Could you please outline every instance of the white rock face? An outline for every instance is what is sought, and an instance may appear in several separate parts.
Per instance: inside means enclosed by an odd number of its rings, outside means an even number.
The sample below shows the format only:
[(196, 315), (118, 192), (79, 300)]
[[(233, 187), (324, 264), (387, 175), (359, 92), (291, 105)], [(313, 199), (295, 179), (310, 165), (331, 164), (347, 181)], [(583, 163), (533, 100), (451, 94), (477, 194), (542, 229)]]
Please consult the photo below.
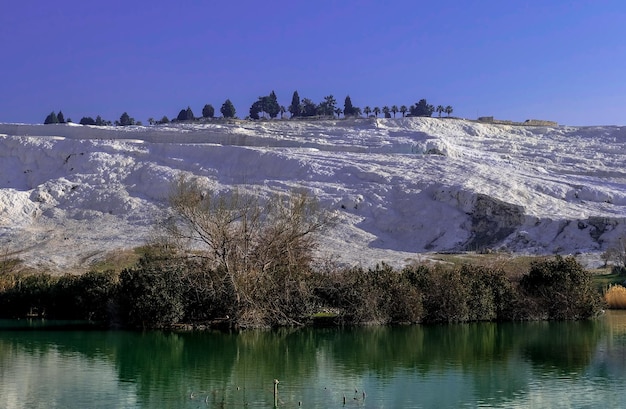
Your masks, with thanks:
[(83, 269), (107, 252), (142, 245), (150, 235), (169, 194), (171, 181), (182, 171), (205, 179), (207, 185), (219, 190), (235, 186), (263, 193), (304, 188), (309, 189), (325, 207), (339, 214), (339, 223), (321, 239), (320, 257), (333, 257), (344, 263), (368, 266), (383, 261), (399, 267), (426, 252), (474, 250), (489, 248), (531, 253), (588, 253), (597, 255), (626, 235), (626, 129), (621, 127), (528, 127), (481, 124), (463, 120), (428, 118), (401, 118), (322, 121), (223, 121), (165, 126), (102, 128), (82, 126), (0, 124), (0, 250), (17, 254), (29, 264), (54, 270)]

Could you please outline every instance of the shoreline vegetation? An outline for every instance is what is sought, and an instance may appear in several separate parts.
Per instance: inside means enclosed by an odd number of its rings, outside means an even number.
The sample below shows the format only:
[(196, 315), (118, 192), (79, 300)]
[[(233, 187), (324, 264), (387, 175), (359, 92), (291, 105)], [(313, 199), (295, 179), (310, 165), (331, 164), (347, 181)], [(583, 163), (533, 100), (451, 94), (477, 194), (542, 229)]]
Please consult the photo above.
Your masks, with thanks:
[(55, 276), (45, 273), (31, 274), (5, 273), (0, 276), (0, 319), (41, 318), (59, 320), (82, 320), (110, 328), (186, 330), (263, 328), (311, 326), (389, 325), (460, 323), (484, 321), (498, 322), (540, 320), (584, 320), (599, 316), (606, 304), (599, 290), (594, 286), (591, 273), (583, 268), (573, 257), (555, 257), (531, 262), (529, 270), (521, 275), (506, 274), (502, 269), (466, 264), (455, 267), (416, 265), (397, 270), (383, 264), (371, 269), (351, 268), (323, 271), (275, 272), (276, 280), (264, 283), (251, 276), (238, 284), (253, 287), (254, 291), (234, 292), (231, 283), (220, 278), (220, 273), (197, 258), (179, 258), (148, 251), (137, 264), (118, 273), (112, 270), (74, 275)]

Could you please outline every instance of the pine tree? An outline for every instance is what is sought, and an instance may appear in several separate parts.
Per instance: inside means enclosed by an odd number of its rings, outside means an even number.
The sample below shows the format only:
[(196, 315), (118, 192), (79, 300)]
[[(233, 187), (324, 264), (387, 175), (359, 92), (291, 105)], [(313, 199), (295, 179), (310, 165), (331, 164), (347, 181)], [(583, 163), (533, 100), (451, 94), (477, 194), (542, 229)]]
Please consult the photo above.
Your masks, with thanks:
[(134, 119), (129, 117), (129, 116), (125, 111), (121, 116), (119, 122), (118, 122), (120, 126), (126, 126), (133, 125), (134, 123)]
[(236, 113), (235, 107), (229, 99), (227, 99), (223, 104), (221, 107), (220, 111), (222, 114), (224, 118), (234, 118)]
[(427, 103), (426, 99), (421, 99), (418, 103), (412, 106), (411, 107), (410, 111), (412, 116), (419, 116), (428, 117), (432, 116), (433, 113), (435, 109), (434, 109), (433, 105)]
[(195, 117), (189, 105), (187, 109), (182, 109), (179, 113), (177, 117), (178, 122), (179, 121), (190, 121), (195, 119)]
[(345, 97), (343, 113), (345, 117), (351, 116), (356, 114), (356, 113), (352, 104), (350, 96), (349, 95)]
[(58, 117), (57, 116), (55, 112), (53, 111), (45, 118), (44, 123), (45, 124), (54, 124), (59, 123)]
[(59, 111), (58, 115), (57, 113), (57, 118), (59, 123), (64, 123), (66, 122), (63, 114), (62, 111)]
[(270, 118), (276, 118), (280, 112), (280, 106), (277, 100), (277, 97), (274, 91), (272, 90), (269, 96), (266, 101), (267, 105), (265, 108), (265, 112), (269, 113)]
[(313, 101), (305, 97), (302, 101), (301, 114), (302, 116), (307, 117), (311, 117), (317, 115), (318, 111), (317, 112), (318, 107)]
[(82, 125), (96, 125), (96, 121), (91, 117), (82, 117), (79, 123)]
[(300, 98), (297, 91), (294, 91), (292, 98), (291, 104), (288, 109), (290, 113), (292, 118), (300, 115)]
[(260, 119), (259, 114), (263, 109), (262, 104), (263, 106), (263, 99), (259, 97), (259, 100), (255, 101), (251, 106), (249, 109), (249, 115), (251, 119), (256, 120)]
[(206, 104), (203, 108), (202, 112), (202, 116), (205, 118), (213, 118), (215, 113), (214, 107), (210, 104)]

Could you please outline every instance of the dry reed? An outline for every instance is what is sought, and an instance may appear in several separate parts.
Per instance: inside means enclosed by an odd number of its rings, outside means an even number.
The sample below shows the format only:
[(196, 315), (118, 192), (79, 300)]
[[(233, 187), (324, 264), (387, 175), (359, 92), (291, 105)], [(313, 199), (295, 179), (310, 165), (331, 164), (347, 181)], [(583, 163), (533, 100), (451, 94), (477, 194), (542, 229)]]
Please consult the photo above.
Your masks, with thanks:
[(620, 285), (613, 285), (608, 288), (605, 294), (605, 300), (607, 304), (609, 309), (626, 309), (626, 288)]

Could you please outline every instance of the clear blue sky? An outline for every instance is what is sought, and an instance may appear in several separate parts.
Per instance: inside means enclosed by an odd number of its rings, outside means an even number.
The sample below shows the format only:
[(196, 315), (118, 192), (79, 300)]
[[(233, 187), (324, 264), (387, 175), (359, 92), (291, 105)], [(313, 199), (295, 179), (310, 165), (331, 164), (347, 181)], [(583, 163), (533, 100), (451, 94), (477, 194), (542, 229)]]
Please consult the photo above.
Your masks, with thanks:
[(409, 0), (223, 1), (63, 0), (41, 2), (9, 0), (3, 3), (0, 18), (0, 122), (41, 123), (49, 112), (60, 110), (77, 123), (83, 115), (115, 120), (125, 111), (138, 120), (174, 116), (189, 105), (198, 117), (206, 102), (218, 109), (228, 97), (234, 103), (239, 117), (245, 117), (252, 102), (274, 89), (281, 104), (288, 107), (294, 90), (318, 103), (331, 93), (343, 108), (344, 97), (349, 94), (355, 106), (410, 105), (425, 97), (431, 105), (452, 105), (456, 116), (471, 118), (489, 115), (510, 120), (548, 119), (571, 125), (626, 125), (626, 1), (605, 1), (509, 1), (475, 0), (421, 1)]

